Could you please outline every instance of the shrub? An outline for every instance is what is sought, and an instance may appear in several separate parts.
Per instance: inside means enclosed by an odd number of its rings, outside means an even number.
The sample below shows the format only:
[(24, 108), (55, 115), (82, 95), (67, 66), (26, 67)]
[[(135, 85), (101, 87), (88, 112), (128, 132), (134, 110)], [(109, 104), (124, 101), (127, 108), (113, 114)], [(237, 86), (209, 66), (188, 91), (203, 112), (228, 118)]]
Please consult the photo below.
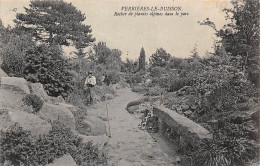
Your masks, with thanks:
[(149, 88), (148, 92), (144, 94), (147, 96), (158, 96), (162, 94), (163, 94), (164, 91), (165, 90), (158, 86), (153, 87)]
[(226, 139), (218, 141), (212, 142), (208, 142), (203, 144), (198, 151), (195, 152), (193, 160), (193, 165), (196, 166), (206, 166), (210, 165), (213, 166), (217, 166), (221, 165), (222, 166), (241, 165), (245, 166), (245, 163), (257, 156), (257, 149), (254, 148), (253, 144), (244, 139), (240, 139), (226, 138)]
[(192, 86), (193, 84), (193, 78), (189, 77), (185, 77), (187, 78), (181, 78), (173, 79), (170, 83), (168, 91), (171, 92), (176, 91), (184, 87), (185, 86)]
[(28, 51), (25, 60), (26, 62), (24, 70), (25, 78), (29, 81), (34, 82), (38, 82), (42, 83), (47, 93), (51, 96), (61, 96), (65, 99), (68, 95), (68, 94), (72, 89), (72, 76), (69, 74), (68, 69), (68, 62), (63, 59), (61, 53), (62, 55), (61, 49), (57, 46), (53, 46), (39, 45), (41, 46), (37, 46), (34, 50), (30, 51)]
[(18, 35), (10, 31), (6, 30), (5, 30), (0, 33), (0, 38), (2, 41), (0, 52), (2, 56), (2, 61), (3, 61), (1, 66), (2, 68), (8, 75), (13, 76), (23, 76), (25, 61), (26, 52), (31, 49), (32, 49), (35, 44), (29, 35), (23, 33), (23, 34)]
[(41, 136), (36, 140), (31, 139), (31, 133), (25, 131), (17, 124), (13, 125), (5, 132), (1, 131), (1, 138), (0, 143), (2, 150), (1, 157), (1, 161), (2, 165), (5, 161), (8, 161), (15, 165), (45, 165), (52, 162), (55, 158), (59, 158), (65, 154), (70, 154), (74, 159), (77, 165), (106, 165), (106, 158), (103, 156), (98, 156), (98, 151), (97, 147), (93, 146), (91, 142), (83, 143), (81, 138), (76, 135), (68, 128), (63, 125), (57, 121), (54, 121), (52, 125), (52, 130), (46, 135)]
[(2, 152), (0, 153), (1, 157), (0, 163), (2, 163), (3, 164), (6, 160), (11, 162), (11, 164), (16, 165), (27, 164), (28, 162), (28, 157), (35, 153), (33, 151), (34, 147), (34, 143), (31, 139), (31, 136), (29, 132), (25, 131), (16, 123), (12, 126), (6, 131), (5, 132), (1, 131), (0, 144), (1, 150)]
[(115, 84), (119, 82), (120, 80), (120, 73), (117, 71), (113, 70), (111, 71), (107, 71), (106, 74), (106, 81), (110, 83), (111, 84)]
[(26, 105), (31, 106), (32, 106), (32, 107), (35, 113), (36, 112), (37, 112), (41, 109), (44, 102), (45, 101), (41, 100), (41, 98), (34, 94), (27, 94), (23, 99), (23, 101)]

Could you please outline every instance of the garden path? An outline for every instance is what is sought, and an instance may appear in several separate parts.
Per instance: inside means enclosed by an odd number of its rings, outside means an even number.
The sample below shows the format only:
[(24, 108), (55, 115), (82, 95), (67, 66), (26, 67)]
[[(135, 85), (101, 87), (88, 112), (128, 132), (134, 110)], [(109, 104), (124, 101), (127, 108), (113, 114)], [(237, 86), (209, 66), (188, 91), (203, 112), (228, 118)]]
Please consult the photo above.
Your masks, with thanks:
[(110, 128), (110, 132), (111, 136), (108, 141), (108, 144), (106, 148), (108, 155), (108, 162), (109, 166), (174, 166), (174, 159), (177, 155), (174, 155), (174, 147), (170, 147), (161, 139), (156, 139), (156, 137), (152, 137), (148, 132), (139, 129), (138, 124), (140, 124), (140, 120), (128, 113), (126, 109), (126, 105), (131, 101), (137, 100), (143, 96), (133, 92), (128, 88), (117, 90), (117, 95), (114, 99), (103, 102), (97, 103), (94, 107), (100, 111), (105, 112), (107, 106), (109, 115), (108, 113)]

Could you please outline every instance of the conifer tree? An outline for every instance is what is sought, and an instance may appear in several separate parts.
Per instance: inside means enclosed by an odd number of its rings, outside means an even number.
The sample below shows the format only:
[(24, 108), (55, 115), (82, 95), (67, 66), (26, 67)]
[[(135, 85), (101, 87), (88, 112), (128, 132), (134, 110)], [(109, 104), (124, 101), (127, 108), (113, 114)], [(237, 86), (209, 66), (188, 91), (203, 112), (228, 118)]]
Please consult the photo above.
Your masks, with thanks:
[(83, 14), (70, 3), (67, 3), (61, 0), (33, 0), (30, 4), (30, 8), (25, 8), (25, 14), (19, 12), (16, 16), (16, 20), (14, 20), (18, 27), (22, 28), (31, 32), (37, 41), (39, 41), (50, 44), (71, 45), (72, 41), (76, 45), (80, 45), (80, 47), (86, 47), (90, 43), (95, 40), (90, 33), (92, 32), (91, 27), (82, 23), (86, 18), (84, 14)]
[(144, 70), (145, 70), (145, 63), (146, 65), (145, 60), (145, 51), (143, 47), (142, 47), (140, 52), (139, 63), (139, 71)]

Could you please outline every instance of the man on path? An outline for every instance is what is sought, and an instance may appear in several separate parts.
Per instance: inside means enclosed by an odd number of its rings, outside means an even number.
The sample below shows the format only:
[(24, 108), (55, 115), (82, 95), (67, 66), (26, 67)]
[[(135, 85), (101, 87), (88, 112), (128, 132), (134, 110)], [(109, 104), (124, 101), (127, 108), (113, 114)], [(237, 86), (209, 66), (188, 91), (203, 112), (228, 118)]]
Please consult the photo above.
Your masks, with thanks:
[(96, 85), (96, 77), (92, 75), (93, 73), (94, 72), (90, 71), (88, 72), (88, 76), (85, 81), (84, 86), (86, 88), (86, 92), (88, 96), (88, 100), (91, 104), (93, 101), (93, 94), (92, 90), (93, 92), (92, 88)]

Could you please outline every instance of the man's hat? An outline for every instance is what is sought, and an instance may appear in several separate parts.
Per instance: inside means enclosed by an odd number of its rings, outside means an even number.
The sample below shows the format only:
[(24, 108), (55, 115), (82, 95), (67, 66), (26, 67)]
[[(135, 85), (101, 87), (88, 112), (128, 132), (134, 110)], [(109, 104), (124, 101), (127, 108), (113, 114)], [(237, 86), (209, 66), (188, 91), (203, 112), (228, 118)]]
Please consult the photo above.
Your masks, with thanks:
[(94, 73), (90, 70), (89, 72), (88, 70), (88, 74), (92, 74)]

